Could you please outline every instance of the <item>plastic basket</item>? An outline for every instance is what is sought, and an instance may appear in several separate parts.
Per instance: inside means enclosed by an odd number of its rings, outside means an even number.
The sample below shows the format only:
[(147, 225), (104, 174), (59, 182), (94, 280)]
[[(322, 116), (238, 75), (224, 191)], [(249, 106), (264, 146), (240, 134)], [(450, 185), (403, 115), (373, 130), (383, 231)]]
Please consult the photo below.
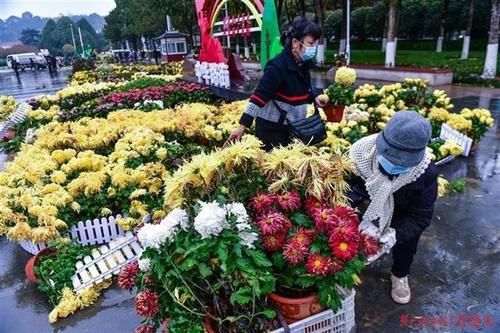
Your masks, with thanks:
[[(331, 310), (327, 310), (289, 325), (290, 331), (292, 333), (350, 333), (353, 329), (355, 325), (355, 292), (353, 288), (348, 294), (342, 302), (342, 307), (335, 313)], [(283, 328), (272, 331), (271, 333), (283, 333), (286, 331)]]

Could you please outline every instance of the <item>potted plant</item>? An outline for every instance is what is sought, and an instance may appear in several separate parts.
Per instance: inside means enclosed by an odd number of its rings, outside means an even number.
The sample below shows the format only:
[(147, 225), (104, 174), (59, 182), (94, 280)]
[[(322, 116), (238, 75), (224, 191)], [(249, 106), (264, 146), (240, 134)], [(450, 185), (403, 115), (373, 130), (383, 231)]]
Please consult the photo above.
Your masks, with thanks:
[(277, 290), (270, 294), (270, 298), (282, 313), (286, 321), (290, 323), (303, 319), (327, 307), (336, 310), (341, 306), (342, 295), (339, 291), (339, 286), (349, 290), (359, 282), (358, 274), (363, 270), (365, 257), (378, 253), (378, 244), (376, 240), (360, 232), (358, 228), (359, 220), (353, 209), (346, 205), (332, 206), (326, 202), (300, 193), (296, 189), (276, 194), (266, 193), (260, 194), (251, 199), (252, 214), (257, 225), (264, 248), (273, 264), (272, 268), (277, 280)]
[(335, 83), (329, 86), (319, 98), (326, 104), (323, 108), (328, 121), (333, 122), (339, 122), (342, 120), (344, 107), (350, 105), (354, 100), (354, 91), (353, 87), (356, 77), (356, 71), (353, 69), (344, 66), (337, 69), (335, 77)]
[(263, 302), (264, 297), (275, 288), (275, 279), (270, 271), (271, 263), (259, 245), (255, 226), (251, 225), (244, 204), (236, 202), (228, 202), (220, 196), (218, 201), (206, 202), (200, 201), (185, 209), (175, 208), (158, 224), (146, 224), (138, 231), (138, 238), (144, 249), (140, 260), (125, 267), (119, 274), (118, 281), (121, 288), (128, 289), (137, 286), (136, 307), (138, 315), (145, 317), (143, 324), (136, 330), (141, 332), (150, 327), (156, 329), (163, 325), (172, 333), (181, 332), (259, 332), (265, 330), (266, 318), (273, 318), (276, 313)]

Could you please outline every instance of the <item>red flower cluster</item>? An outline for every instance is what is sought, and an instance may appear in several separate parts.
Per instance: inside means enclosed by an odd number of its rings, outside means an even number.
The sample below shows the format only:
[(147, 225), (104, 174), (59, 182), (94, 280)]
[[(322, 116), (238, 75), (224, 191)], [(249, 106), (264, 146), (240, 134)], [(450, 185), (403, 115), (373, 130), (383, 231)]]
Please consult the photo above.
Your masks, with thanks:
[(154, 326), (147, 324), (146, 325), (142, 325), (137, 327), (134, 331), (134, 333), (156, 333), (156, 330)]
[(307, 257), (307, 261), (305, 265), (306, 270), (310, 273), (316, 275), (322, 276), (326, 276), (332, 272), (333, 267), (333, 263), (332, 258), (328, 257), (322, 256), (318, 253), (312, 253)]
[(159, 296), (155, 292), (145, 289), (136, 295), (136, 311), (139, 316), (152, 317), (158, 313), (159, 309)]
[(298, 192), (297, 191), (293, 191), (291, 192), (287, 192), (280, 195), (276, 195), (275, 197), (278, 205), (282, 210), (291, 212), (295, 211), (299, 208), (301, 203), (300, 200), (300, 196)]
[(125, 289), (132, 289), (135, 285), (135, 281), (138, 270), (138, 262), (139, 261), (135, 260), (122, 268), (119, 273), (118, 276), (118, 284), (120, 288)]

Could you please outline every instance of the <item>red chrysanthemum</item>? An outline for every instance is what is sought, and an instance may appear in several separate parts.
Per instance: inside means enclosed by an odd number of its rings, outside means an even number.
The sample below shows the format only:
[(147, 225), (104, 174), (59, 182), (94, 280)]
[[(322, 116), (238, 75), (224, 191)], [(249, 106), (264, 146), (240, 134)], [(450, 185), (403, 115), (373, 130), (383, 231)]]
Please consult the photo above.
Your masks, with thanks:
[(330, 235), (331, 235), (335, 234), (334, 238), (342, 238), (354, 241), (358, 240), (359, 238), (358, 226), (353, 223), (349, 222), (341, 222), (336, 226), (330, 229)]
[(284, 234), (290, 229), (291, 223), (287, 217), (280, 213), (274, 212), (269, 213), (261, 216), (257, 218), (257, 224), (263, 236), (281, 233)]
[(344, 261), (347, 261), (351, 259), (356, 256), (358, 251), (358, 247), (357, 242), (342, 237), (338, 237), (338, 235), (332, 234), (329, 240), (329, 246), (334, 256)]
[(358, 216), (352, 207), (350, 207), (346, 205), (340, 205), (335, 208), (335, 215), (342, 221), (346, 223), (351, 223), (356, 225), (357, 227), (359, 224), (359, 220)]
[(258, 194), (250, 200), (250, 207), (254, 210), (259, 214), (267, 212), (272, 206), (274, 202), (275, 198), (275, 196), (271, 194), (265, 194), (259, 193), (261, 194)]
[(306, 269), (309, 273), (320, 276), (326, 276), (332, 272), (332, 259), (328, 257), (322, 256), (318, 253), (311, 253), (307, 258), (305, 266)]
[(283, 256), (287, 262), (294, 266), (295, 266), (304, 261), (308, 252), (308, 247), (301, 244), (292, 237), (284, 246)]
[(263, 246), (265, 250), (270, 251), (272, 252), (277, 251), (282, 249), (286, 238), (285, 233), (281, 234), (263, 236)]
[(152, 317), (158, 313), (159, 309), (159, 296), (155, 292), (145, 289), (136, 295), (136, 311), (139, 316)]
[(292, 212), (297, 210), (300, 206), (301, 202), (299, 193), (296, 191), (292, 191), (290, 192), (286, 192), (280, 195), (276, 195), (276, 201), (281, 209), (285, 211), (290, 211)]
[(134, 333), (156, 333), (156, 330), (154, 326), (148, 324), (146, 325), (142, 325), (137, 327), (134, 331)]
[(377, 240), (371, 236), (365, 234), (361, 234), (360, 241), (360, 245), (363, 251), (367, 256), (371, 256), (377, 254), (379, 250), (379, 246)]
[(321, 232), (329, 232), (333, 228), (338, 225), (339, 220), (335, 214), (335, 210), (330, 208), (320, 208), (315, 210), (313, 216), (313, 220), (317, 229)]
[(315, 236), (315, 231), (310, 229), (305, 229), (301, 227), (299, 227), (293, 237), (294, 241), (298, 242), (300, 244), (305, 246), (309, 246), (312, 242)]
[(342, 272), (344, 269), (344, 263), (340, 260), (337, 258), (331, 258), (331, 262), (330, 269), (331, 273), (333, 273)]
[(311, 217), (313, 217), (314, 214), (317, 209), (324, 208), (325, 206), (323, 202), (313, 197), (310, 197), (305, 200), (305, 210), (307, 214)]
[(122, 268), (119, 273), (118, 276), (118, 284), (120, 288), (125, 289), (130, 289), (134, 287), (135, 285), (135, 281), (138, 269), (138, 262), (139, 261), (135, 260)]

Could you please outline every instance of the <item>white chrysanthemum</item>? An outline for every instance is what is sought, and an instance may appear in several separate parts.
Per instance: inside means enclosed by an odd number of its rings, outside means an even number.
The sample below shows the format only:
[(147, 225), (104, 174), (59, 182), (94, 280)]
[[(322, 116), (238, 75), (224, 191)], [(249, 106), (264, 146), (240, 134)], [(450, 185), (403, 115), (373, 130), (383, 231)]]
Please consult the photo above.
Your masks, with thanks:
[(244, 231), (239, 233), (240, 241), (241, 244), (251, 249), (255, 248), (254, 243), (258, 238), (258, 234), (254, 232), (248, 232)]
[(184, 209), (179, 208), (175, 208), (164, 218), (160, 224), (165, 224), (165, 225), (170, 227), (175, 228), (179, 225), (182, 230), (186, 231), (189, 225), (189, 221), (187, 213)]
[(144, 248), (148, 248), (149, 247), (157, 249), (161, 247), (164, 242), (172, 240), (177, 230), (176, 226), (165, 224), (156, 224), (158, 225), (150, 224), (145, 224), (139, 231), (137, 236), (139, 241)]
[(216, 200), (211, 203), (200, 202), (201, 207), (200, 211), (194, 220), (194, 227), (197, 232), (202, 236), (202, 239), (208, 238), (213, 235), (213, 236), (217, 236), (223, 229), (229, 226), (227, 219), (226, 209), (220, 207)]
[(239, 232), (240, 231), (250, 229), (251, 227), (249, 223), (250, 220), (247, 212), (246, 209), (243, 204), (239, 202), (234, 202), (236, 203), (227, 204), (226, 207), (228, 214), (232, 214), (233, 215), (237, 218), (236, 222), (237, 222), (236, 226)]
[(139, 259), (138, 264), (139, 270), (143, 272), (149, 271), (150, 267), (150, 259), (146, 258), (142, 259)]

